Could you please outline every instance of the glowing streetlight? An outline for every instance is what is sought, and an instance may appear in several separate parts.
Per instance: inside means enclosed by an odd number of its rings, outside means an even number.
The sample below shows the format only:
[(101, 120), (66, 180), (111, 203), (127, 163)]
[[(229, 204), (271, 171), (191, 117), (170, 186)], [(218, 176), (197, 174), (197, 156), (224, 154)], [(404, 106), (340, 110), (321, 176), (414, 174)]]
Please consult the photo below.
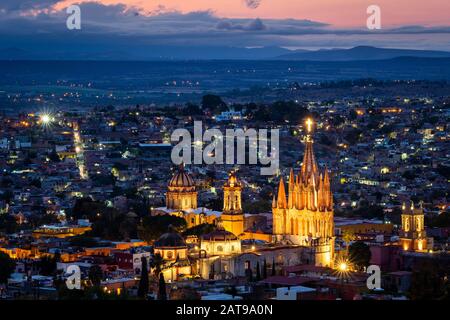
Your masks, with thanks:
[(350, 260), (344, 257), (340, 257), (335, 263), (335, 271), (338, 277), (342, 279), (348, 277), (351, 271), (352, 267)]
[(42, 120), (40, 121), (44, 124), (47, 124), (51, 122), (51, 118), (50, 115), (46, 114), (43, 114), (40, 119)]

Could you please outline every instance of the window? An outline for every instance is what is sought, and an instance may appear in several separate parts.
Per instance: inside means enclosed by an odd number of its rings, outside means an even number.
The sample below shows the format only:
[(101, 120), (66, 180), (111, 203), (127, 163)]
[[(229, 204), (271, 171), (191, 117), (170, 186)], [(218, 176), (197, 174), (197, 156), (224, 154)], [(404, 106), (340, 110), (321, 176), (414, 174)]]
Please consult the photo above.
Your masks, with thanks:
[(223, 247), (219, 245), (218, 247), (217, 245), (217, 251), (219, 252), (223, 252)]
[(168, 259), (171, 259), (173, 256), (173, 252), (172, 251), (168, 251), (166, 255)]

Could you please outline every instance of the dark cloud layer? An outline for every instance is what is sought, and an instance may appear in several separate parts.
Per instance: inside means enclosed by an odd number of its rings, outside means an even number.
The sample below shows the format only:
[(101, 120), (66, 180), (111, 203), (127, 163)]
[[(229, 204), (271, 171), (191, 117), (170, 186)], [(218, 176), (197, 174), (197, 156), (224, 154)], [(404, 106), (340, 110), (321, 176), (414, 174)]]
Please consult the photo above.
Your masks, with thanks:
[(0, 10), (3, 10), (7, 12), (20, 11), (27, 11), (35, 9), (43, 9), (51, 7), (62, 0), (0, 0)]
[[(0, 0), (0, 48), (30, 46), (35, 43), (41, 42), (43, 47), (71, 48), (88, 44), (108, 46), (125, 45), (129, 44), (147, 46), (167, 45), (186, 46), (233, 46), (242, 47), (265, 46), (306, 47), (348, 47), (360, 45), (396, 46), (403, 47), (414, 46), (425, 49), (450, 49), (450, 27), (438, 27), (428, 28), (421, 26), (406, 26), (399, 28), (373, 31), (365, 29), (336, 29), (326, 23), (307, 20), (291, 19), (225, 19), (217, 17), (210, 11), (201, 11), (184, 14), (162, 6), (151, 12), (145, 12), (138, 8), (124, 5), (126, 4), (106, 5), (96, 2), (87, 2), (80, 4), (82, 15), (82, 30), (69, 31), (66, 27), (67, 15), (64, 10), (56, 11), (52, 9), (53, 5), (61, 0)], [(431, 35), (419, 38), (418, 42), (407, 36)], [(31, 10), (34, 14), (24, 14)]]

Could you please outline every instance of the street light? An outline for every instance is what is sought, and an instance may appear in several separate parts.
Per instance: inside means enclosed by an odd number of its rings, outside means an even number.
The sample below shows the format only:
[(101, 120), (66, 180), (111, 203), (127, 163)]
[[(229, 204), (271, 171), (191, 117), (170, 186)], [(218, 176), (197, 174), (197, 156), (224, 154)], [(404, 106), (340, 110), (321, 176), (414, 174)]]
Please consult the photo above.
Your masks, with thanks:
[(49, 114), (43, 114), (40, 118), (43, 124), (47, 124), (51, 122), (51, 118)]

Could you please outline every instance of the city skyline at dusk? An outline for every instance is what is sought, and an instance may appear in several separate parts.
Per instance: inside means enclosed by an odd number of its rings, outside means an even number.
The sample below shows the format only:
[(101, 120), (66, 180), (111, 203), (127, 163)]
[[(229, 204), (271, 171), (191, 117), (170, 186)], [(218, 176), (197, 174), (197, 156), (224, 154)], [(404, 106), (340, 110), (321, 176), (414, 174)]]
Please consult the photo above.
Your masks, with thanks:
[[(7, 305), (49, 318), (77, 312), (83, 317), (91, 315), (90, 305), (104, 320), (118, 308), (128, 318), (143, 310), (146, 317), (206, 318), (260, 316), (292, 319), (310, 308), (314, 314), (363, 318), (374, 309), (381, 319), (403, 319), (416, 309), (428, 310), (419, 301), (433, 301), (434, 313), (450, 299), (450, 26), (448, 1), (284, 0), (0, 0), (0, 309)], [(397, 314), (385, 308), (387, 303), (396, 309)]]

